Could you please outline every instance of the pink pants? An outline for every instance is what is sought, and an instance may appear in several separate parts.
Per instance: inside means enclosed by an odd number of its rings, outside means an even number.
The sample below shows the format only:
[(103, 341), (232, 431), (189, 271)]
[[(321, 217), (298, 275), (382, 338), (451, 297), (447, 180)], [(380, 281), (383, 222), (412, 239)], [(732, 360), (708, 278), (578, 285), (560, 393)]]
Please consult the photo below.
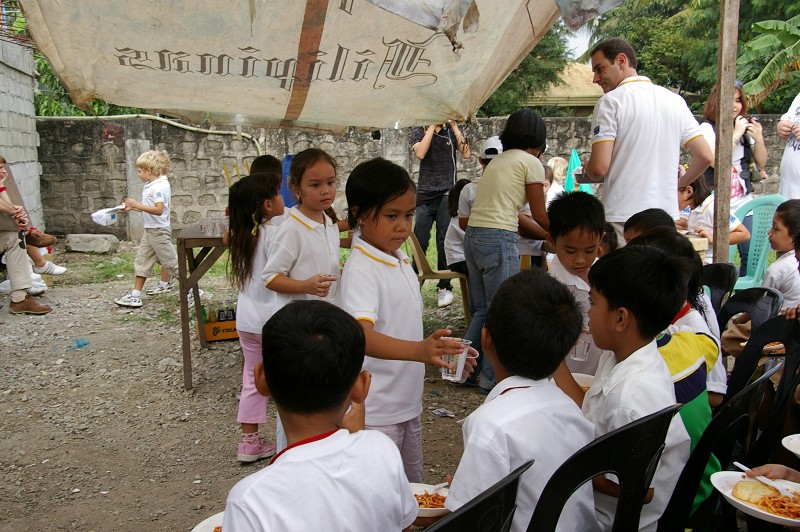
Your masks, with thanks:
[(239, 331), (239, 339), (244, 359), (242, 378), (242, 387), (237, 418), (237, 423), (264, 424), (267, 420), (267, 408), (268, 398), (261, 395), (256, 388), (254, 378), (254, 369), (258, 363), (262, 361), (262, 334)]
[(422, 483), (423, 455), (422, 447), (421, 424), (420, 416), (407, 421), (396, 424), (380, 426), (367, 426), (366, 429), (377, 430), (388, 436), (398, 446), (403, 461), (404, 469), (406, 475), (409, 482), (416, 483)]

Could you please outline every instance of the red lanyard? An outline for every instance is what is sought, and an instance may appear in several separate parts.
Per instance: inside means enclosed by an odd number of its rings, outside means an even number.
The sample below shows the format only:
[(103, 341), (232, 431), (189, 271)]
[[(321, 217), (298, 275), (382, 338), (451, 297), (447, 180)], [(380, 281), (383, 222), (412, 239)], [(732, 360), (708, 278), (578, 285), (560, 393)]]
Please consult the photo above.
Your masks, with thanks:
[(674, 324), (681, 318), (687, 314), (691, 309), (690, 305), (687, 301), (678, 313), (674, 318), (671, 323)]
[(511, 387), (506, 389), (502, 391), (499, 395), (502, 395), (511, 390), (518, 389), (523, 389), (530, 388), (530, 386), (517, 386), (515, 387)]
[(299, 447), (299, 446), (321, 440), (326, 438), (336, 433), (339, 429), (337, 428), (325, 433), (302, 440), (294, 443), (288, 446), (281, 451), (272, 458), (269, 465), (271, 465), (281, 456), (287, 451), (293, 448)]

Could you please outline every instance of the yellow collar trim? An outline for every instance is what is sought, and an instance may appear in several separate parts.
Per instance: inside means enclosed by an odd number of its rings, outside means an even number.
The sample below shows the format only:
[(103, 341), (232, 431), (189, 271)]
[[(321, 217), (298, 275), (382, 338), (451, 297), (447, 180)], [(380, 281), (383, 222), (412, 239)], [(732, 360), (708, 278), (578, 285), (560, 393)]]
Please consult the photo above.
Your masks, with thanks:
[(354, 247), (359, 250), (365, 255), (371, 259), (379, 263), (385, 264), (392, 267), (396, 267), (397, 265), (389, 262), (374, 255), (368, 252), (363, 246), (358, 245)]

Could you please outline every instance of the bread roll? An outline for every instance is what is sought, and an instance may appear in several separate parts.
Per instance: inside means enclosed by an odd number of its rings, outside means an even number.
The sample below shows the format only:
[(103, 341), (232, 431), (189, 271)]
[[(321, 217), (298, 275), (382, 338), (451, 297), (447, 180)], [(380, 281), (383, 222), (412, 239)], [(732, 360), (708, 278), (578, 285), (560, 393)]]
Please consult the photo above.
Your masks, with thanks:
[(733, 496), (738, 499), (753, 504), (758, 504), (764, 497), (772, 495), (780, 495), (779, 491), (758, 481), (739, 481), (734, 487), (733, 492)]

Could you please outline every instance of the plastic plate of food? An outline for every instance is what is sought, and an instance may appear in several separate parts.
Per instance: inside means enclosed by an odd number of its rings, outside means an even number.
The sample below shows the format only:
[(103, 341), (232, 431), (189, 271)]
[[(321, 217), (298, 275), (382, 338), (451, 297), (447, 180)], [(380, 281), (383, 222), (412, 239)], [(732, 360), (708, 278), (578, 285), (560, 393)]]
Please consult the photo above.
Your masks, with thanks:
[(572, 375), (576, 382), (582, 389), (585, 392), (590, 388), (594, 380), (594, 376), (586, 374), (578, 373), (573, 373)]
[(449, 493), (449, 489), (445, 487), (440, 488), (432, 493), (431, 491), (435, 486), (430, 484), (410, 483), (412, 492), (417, 499), (419, 506), (418, 517), (438, 517), (450, 513), (450, 510), (444, 508), (444, 501)]
[(784, 437), (781, 441), (783, 447), (795, 454), (800, 459), (800, 434), (794, 434)]
[[(785, 353), (784, 345), (780, 342), (770, 342), (763, 347), (762, 350), (763, 353), (771, 354), (774, 353), (781, 353), (779, 354)], [(740, 347), (744, 348), (748, 342), (740, 342)]]
[(711, 481), (713, 485), (727, 500), (734, 507), (749, 515), (765, 521), (785, 526), (794, 527), (800, 526), (800, 484), (782, 480), (776, 480), (776, 482), (799, 494), (791, 499), (781, 497), (779, 492), (773, 488), (765, 485), (752, 478), (746, 477), (742, 472), (722, 471), (712, 474)]
[(221, 530), (224, 516), (224, 512), (220, 512), (216, 514), (209, 517), (198, 524), (193, 528), (191, 532), (215, 532), (218, 526)]

